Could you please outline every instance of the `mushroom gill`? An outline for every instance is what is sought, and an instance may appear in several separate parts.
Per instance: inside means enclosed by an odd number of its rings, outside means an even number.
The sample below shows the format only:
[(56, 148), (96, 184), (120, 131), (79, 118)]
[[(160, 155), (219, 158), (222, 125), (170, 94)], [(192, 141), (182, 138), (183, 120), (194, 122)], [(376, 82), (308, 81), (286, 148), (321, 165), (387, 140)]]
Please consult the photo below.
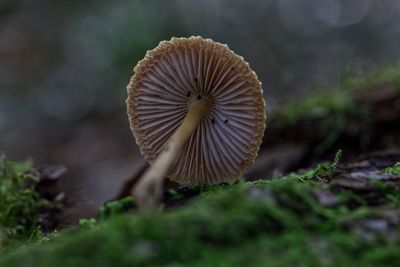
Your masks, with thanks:
[(155, 49), (148, 51), (144, 59), (139, 62), (134, 70), (134, 74), (128, 86), (127, 108), (131, 128), (142, 153), (152, 166), (142, 178), (134, 191), (134, 196), (141, 199), (148, 190), (155, 190), (159, 194), (159, 183), (165, 175), (180, 184), (192, 186), (234, 182), (253, 164), (259, 148), (265, 128), (265, 106), (261, 85), (256, 75), (245, 61), (223, 44), (199, 37), (173, 38), (169, 41), (163, 41)]

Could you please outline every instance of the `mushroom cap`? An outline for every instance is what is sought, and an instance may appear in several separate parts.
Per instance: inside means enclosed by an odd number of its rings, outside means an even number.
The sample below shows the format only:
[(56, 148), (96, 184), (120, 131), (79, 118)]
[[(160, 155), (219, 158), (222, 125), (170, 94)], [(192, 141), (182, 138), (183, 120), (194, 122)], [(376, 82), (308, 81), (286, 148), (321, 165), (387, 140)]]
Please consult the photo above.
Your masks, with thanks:
[(196, 129), (177, 156), (166, 177), (183, 185), (209, 185), (223, 183), (232, 183), (240, 178), (253, 163), (257, 155), (265, 129), (265, 104), (261, 84), (256, 75), (242, 57), (237, 55), (224, 44), (200, 37), (191, 37), (187, 38), (173, 38), (169, 41), (163, 41), (155, 48), (147, 52), (145, 58), (138, 62), (134, 69), (134, 73), (127, 88), (128, 93), (127, 108), (131, 130), (144, 157), (152, 164), (168, 139), (179, 127), (186, 115), (193, 97), (206, 97), (210, 104), (209, 112), (203, 117)]

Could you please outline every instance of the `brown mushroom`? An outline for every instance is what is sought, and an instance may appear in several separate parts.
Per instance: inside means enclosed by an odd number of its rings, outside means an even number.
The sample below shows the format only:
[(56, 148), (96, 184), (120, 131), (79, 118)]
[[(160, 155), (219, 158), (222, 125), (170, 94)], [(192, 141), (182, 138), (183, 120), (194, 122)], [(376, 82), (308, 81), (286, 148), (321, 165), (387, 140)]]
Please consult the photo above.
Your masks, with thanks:
[(127, 108), (131, 129), (142, 153), (152, 166), (147, 170), (132, 191), (139, 208), (155, 208), (162, 193), (162, 181), (165, 176), (183, 185), (194, 186), (234, 182), (253, 164), (263, 137), (265, 126), (265, 107), (261, 84), (246, 62), (223, 44), (199, 37), (173, 38), (169, 41), (162, 41), (155, 49), (148, 51), (144, 59), (138, 63), (127, 89), (128, 93)]

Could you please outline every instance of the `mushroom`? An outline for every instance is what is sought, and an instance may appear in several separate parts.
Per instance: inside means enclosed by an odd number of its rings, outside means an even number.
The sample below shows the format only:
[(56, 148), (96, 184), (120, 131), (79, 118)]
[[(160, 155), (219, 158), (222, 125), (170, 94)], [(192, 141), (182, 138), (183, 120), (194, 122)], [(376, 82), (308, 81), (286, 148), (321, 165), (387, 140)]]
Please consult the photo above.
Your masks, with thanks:
[(203, 37), (192, 37), (188, 38), (173, 38), (169, 41), (163, 41), (155, 48), (147, 52), (145, 58), (140, 61), (134, 69), (134, 73), (127, 88), (127, 109), (131, 130), (142, 153), (151, 166), (139, 180), (132, 192), (139, 209), (153, 209), (157, 206), (162, 194), (162, 182), (165, 176), (178, 183), (187, 186), (210, 185), (235, 182), (253, 163), (257, 155), (265, 129), (265, 104), (261, 84), (247, 62), (228, 48), (228, 46)]

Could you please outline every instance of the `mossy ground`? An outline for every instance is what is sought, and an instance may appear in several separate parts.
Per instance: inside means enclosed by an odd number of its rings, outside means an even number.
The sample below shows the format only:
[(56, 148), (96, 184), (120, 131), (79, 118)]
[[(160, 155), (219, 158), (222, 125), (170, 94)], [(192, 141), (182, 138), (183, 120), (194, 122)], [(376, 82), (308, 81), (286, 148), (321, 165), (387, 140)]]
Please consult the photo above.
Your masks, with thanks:
[(368, 117), (369, 113), (366, 106), (360, 106), (355, 96), (356, 93), (367, 93), (375, 90), (379, 90), (385, 87), (393, 86), (400, 95), (400, 63), (398, 65), (382, 69), (369, 74), (356, 76), (352, 75), (342, 81), (341, 85), (335, 88), (317, 88), (313, 94), (304, 99), (298, 99), (286, 104), (273, 109), (271, 115), (273, 120), (282, 127), (294, 124), (300, 119), (309, 118), (309, 119), (316, 118), (333, 116), (337, 116), (349, 119), (360, 119), (364, 120)]
[[(400, 202), (392, 197), (400, 194), (398, 181), (400, 177), (395, 174), (387, 174), (387, 169), (377, 170), (375, 176), (386, 177), (384, 181), (375, 177), (375, 181), (365, 180), (372, 185), (379, 189), (373, 199), (381, 199), (374, 204), (359, 194), (357, 190), (349, 190), (337, 185), (343, 178), (337, 165), (338, 155), (336, 162), (321, 165), (310, 171), (277, 178), (270, 181), (242, 182), (232, 186), (220, 186), (208, 188), (197, 197), (184, 206), (156, 213), (140, 214), (133, 212), (126, 214), (116, 214), (129, 200), (124, 200), (120, 203), (115, 203), (110, 206), (112, 213), (103, 211), (103, 219), (97, 223), (93, 220), (84, 227), (66, 231), (51, 239), (51, 241), (19, 248), (0, 257), (0, 266), (58, 266), (61, 262), (63, 266), (353, 266), (397, 266), (400, 261), (400, 232), (395, 222), (400, 218)], [(394, 183), (398, 186), (386, 186), (386, 180)], [(104, 220), (106, 212), (109, 219)]]
[[(346, 147), (352, 147), (356, 155), (360, 151), (372, 150), (378, 148), (396, 147), (400, 145), (399, 138), (392, 137), (398, 135), (400, 122), (400, 66), (396, 65), (367, 75), (351, 75), (347, 78), (336, 88), (318, 88), (309, 96), (303, 99), (297, 98), (272, 109), (268, 117), (267, 132), (263, 145), (265, 147), (277, 147), (286, 142), (303, 143), (311, 153), (305, 157), (316, 159), (324, 155), (330, 155), (339, 148)], [(294, 130), (297, 134), (293, 135)]]
[(0, 248), (10, 243), (18, 240), (35, 239), (40, 235), (39, 224), (39, 209), (48, 204), (48, 202), (40, 197), (35, 188), (36, 185), (39, 180), (39, 173), (34, 169), (31, 161), (27, 161), (17, 162), (6, 159), (5, 156), (0, 156)]

